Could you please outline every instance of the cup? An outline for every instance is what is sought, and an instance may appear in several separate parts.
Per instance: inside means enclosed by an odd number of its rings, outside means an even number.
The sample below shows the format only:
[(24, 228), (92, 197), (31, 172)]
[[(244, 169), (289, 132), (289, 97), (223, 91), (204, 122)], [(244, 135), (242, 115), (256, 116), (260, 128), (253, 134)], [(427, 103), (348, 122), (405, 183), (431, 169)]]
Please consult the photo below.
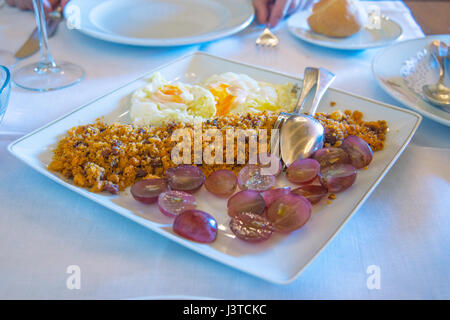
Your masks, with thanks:
[(11, 79), (9, 69), (5, 67), (0, 65), (0, 124), (2, 120), (7, 108), (11, 86)]

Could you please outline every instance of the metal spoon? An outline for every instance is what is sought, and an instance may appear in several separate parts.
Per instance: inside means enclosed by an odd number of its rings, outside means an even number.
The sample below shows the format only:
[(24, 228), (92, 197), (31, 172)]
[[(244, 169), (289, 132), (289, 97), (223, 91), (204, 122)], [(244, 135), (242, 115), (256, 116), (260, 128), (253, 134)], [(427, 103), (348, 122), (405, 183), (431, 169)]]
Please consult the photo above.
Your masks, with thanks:
[(299, 111), (315, 85), (317, 84), (318, 76), (318, 68), (307, 67), (304, 71), (304, 76), (300, 94), (299, 98), (295, 107), (292, 113), (282, 112), (279, 114), (273, 128), (277, 130), (278, 134), (276, 137), (272, 137), (273, 139), (271, 142), (271, 152), (279, 155), (280, 147), (279, 130), (287, 119), (294, 114), (299, 114)]
[(422, 89), (425, 97), (429, 102), (442, 108), (446, 111), (450, 113), (450, 88), (446, 87), (443, 83), (445, 76), (446, 60), (448, 52), (448, 46), (443, 42), (438, 40), (434, 40), (431, 44), (430, 48), (431, 54), (435, 57), (438, 62), (439, 68), (439, 79), (436, 84), (424, 85)]
[[(324, 129), (320, 122), (313, 117), (320, 101), (326, 91), (335, 78), (334, 74), (322, 68), (307, 68), (305, 71), (305, 79), (299, 100), (293, 114), (283, 121), (281, 126), (280, 141), (281, 157), (285, 165), (288, 166), (296, 160), (310, 157), (314, 152), (323, 147), (324, 139)], [(316, 87), (315, 94), (312, 103), (309, 107), (304, 107), (304, 102), (309, 92), (314, 86)]]
[(308, 96), (312, 89), (316, 85), (318, 78), (318, 68), (306, 67), (304, 73), (304, 77), (303, 81), (300, 95), (295, 108), (292, 113), (281, 112), (278, 117), (274, 125), (274, 129), (279, 129), (283, 125), (284, 121), (288, 119), (291, 115), (296, 114), (300, 114), (300, 110), (305, 101), (307, 96)]

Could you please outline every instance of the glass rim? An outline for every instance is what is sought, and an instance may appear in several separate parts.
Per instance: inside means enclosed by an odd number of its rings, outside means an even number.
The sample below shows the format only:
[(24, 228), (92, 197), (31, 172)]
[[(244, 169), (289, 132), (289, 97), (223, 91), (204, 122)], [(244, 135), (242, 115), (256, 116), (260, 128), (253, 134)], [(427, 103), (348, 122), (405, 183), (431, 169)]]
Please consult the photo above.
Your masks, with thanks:
[(3, 69), (6, 75), (6, 78), (3, 84), (1, 85), (0, 89), (0, 93), (1, 95), (6, 88), (9, 85), (11, 76), (10, 77), (10, 72), (8, 68), (2, 65), (0, 65), (0, 69)]

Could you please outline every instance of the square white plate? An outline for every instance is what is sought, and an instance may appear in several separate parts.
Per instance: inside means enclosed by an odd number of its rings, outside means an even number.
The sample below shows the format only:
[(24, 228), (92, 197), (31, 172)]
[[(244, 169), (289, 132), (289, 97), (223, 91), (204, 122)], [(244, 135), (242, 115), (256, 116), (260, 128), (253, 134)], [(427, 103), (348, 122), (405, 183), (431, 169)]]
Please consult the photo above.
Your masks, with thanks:
[[(101, 116), (108, 124), (115, 121), (128, 122), (128, 100), (131, 93), (145, 84), (145, 79), (153, 72), (158, 71), (169, 80), (178, 80), (190, 83), (196, 83), (214, 74), (228, 71), (246, 74), (258, 80), (275, 83), (302, 82), (297, 78), (216, 57), (203, 53), (196, 53), (182, 57), (102, 97), (93, 101), (10, 144), (8, 148), (10, 152), (27, 164), (58, 183), (180, 244), (206, 256), (253, 275), (275, 283), (288, 283), (294, 280), (300, 273), (324, 247), (367, 198), (391, 167), (410, 141), (421, 120), (421, 116), (416, 113), (333, 89), (329, 90), (324, 97), (318, 111), (329, 112), (339, 109), (359, 110), (363, 112), (365, 119), (375, 120), (382, 119), (386, 120), (390, 128), (384, 150), (376, 152), (368, 170), (360, 170), (355, 184), (344, 192), (338, 194), (337, 198), (328, 206), (325, 200), (314, 206), (312, 217), (304, 227), (288, 235), (275, 234), (269, 241), (257, 244), (246, 243), (234, 237), (228, 226), (229, 220), (226, 210), (226, 200), (218, 199), (203, 188), (195, 194), (199, 208), (213, 215), (217, 220), (219, 227), (219, 233), (215, 242), (210, 245), (201, 244), (186, 240), (173, 233), (171, 226), (172, 220), (160, 213), (155, 205), (146, 205), (139, 203), (126, 191), (116, 196), (105, 193), (97, 194), (76, 186), (64, 177), (47, 170), (47, 166), (51, 160), (52, 152), (58, 141), (71, 127), (95, 122)], [(283, 177), (278, 179), (278, 185), (287, 184)], [(331, 101), (336, 102), (336, 106), (330, 107)]]

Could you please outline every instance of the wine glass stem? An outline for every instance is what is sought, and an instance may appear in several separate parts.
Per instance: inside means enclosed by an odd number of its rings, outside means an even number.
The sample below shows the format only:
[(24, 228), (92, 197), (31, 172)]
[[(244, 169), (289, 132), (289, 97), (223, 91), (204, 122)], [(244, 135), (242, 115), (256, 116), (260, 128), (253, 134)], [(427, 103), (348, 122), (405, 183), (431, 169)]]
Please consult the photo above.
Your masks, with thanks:
[(33, 4), (38, 32), (40, 44), (40, 61), (36, 72), (42, 71), (43, 72), (48, 71), (49, 68), (55, 68), (56, 65), (50, 52), (48, 45), (48, 41), (46, 24), (46, 20), (43, 5), (43, 0), (33, 0)]

